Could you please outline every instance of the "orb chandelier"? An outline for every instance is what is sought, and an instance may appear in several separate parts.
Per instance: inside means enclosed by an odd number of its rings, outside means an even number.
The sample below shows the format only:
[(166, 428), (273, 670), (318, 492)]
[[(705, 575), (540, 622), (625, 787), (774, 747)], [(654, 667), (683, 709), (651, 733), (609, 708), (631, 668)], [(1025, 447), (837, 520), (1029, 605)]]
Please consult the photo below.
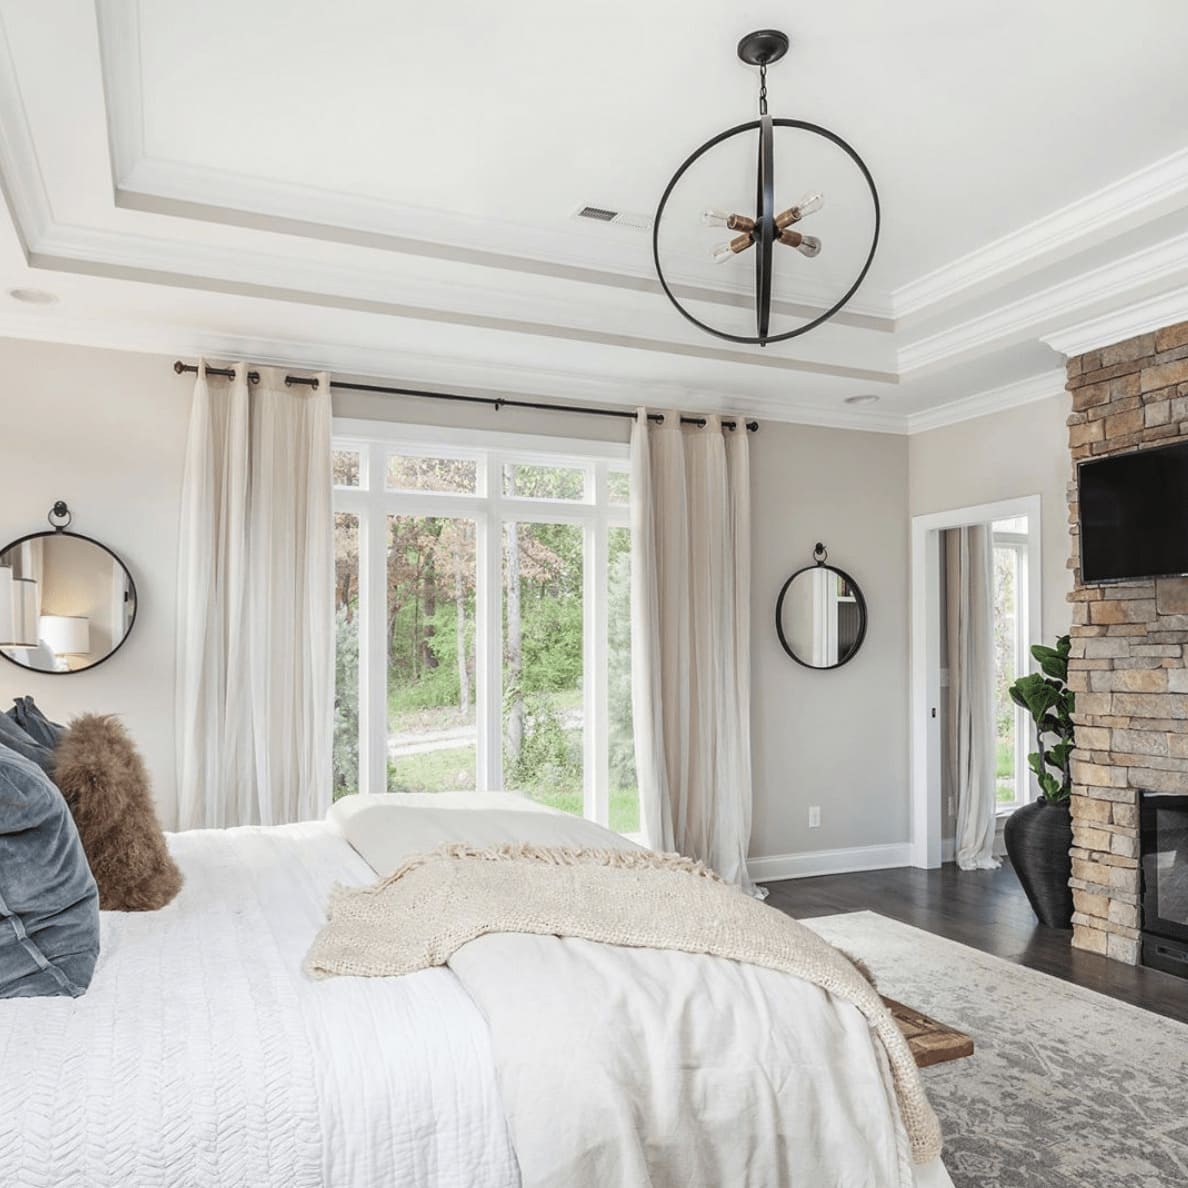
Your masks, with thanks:
[[(738, 43), (738, 58), (759, 70), (759, 118), (729, 128), (708, 140), (687, 157), (665, 187), (653, 221), (653, 259), (664, 294), (685, 318), (706, 332), (729, 341), (763, 346), (801, 336), (831, 318), (849, 302), (868, 272), (877, 247), (880, 223), (879, 199), (871, 173), (857, 152), (842, 138), (824, 127), (797, 119), (772, 117), (768, 114), (766, 68), (786, 55), (789, 38), (778, 30), (762, 30), (747, 35)], [(711, 250), (711, 259), (728, 269), (754, 259), (754, 334), (738, 333), (710, 324), (683, 305), (666, 276), (661, 257), (661, 233), (673, 193), (708, 154), (729, 142), (754, 136), (757, 151), (753, 211), (732, 210), (720, 205), (702, 209), (701, 223), (735, 233)], [(786, 194), (777, 195), (775, 129), (787, 129), (811, 138), (792, 159), (794, 173), (799, 160), (809, 169), (807, 146), (824, 146), (822, 151), (841, 156), (827, 164), (834, 179), (841, 167), (848, 174), (849, 196), (833, 223), (834, 241), (814, 232), (821, 220), (812, 218), (825, 206), (825, 195), (806, 178), (793, 194), (800, 194), (788, 203)], [(805, 320), (787, 329), (773, 329), (773, 276), (777, 263), (781, 270), (797, 268), (786, 287), (793, 297), (780, 305)], [(865, 231), (855, 237), (852, 223), (863, 214), (870, 221), (869, 248)], [(830, 271), (822, 265), (843, 247), (842, 257)], [(682, 220), (680, 245), (687, 246), (686, 217), (673, 213)], [(813, 296), (803, 301), (797, 295), (806, 292)]]

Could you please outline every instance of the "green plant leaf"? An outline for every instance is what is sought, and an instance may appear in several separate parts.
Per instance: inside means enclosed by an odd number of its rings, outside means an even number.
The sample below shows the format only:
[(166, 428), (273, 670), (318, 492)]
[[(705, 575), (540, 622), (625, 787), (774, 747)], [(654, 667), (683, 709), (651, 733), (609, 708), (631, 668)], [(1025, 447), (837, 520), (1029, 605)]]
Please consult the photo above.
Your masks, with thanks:
[[(1071, 638), (1067, 635), (1058, 638), (1054, 648), (1034, 644), (1030, 651), (1041, 670), (1018, 678), (1008, 689), (1012, 702), (1028, 711), (1034, 722), (1040, 750), (1027, 756), (1029, 767), (1036, 776), (1042, 793), (1049, 800), (1065, 800), (1071, 792), (1071, 776), (1067, 769), (1069, 758), (1075, 745), (1075, 727), (1072, 718), (1076, 703), (1074, 692), (1067, 687), (1068, 660), (1071, 650)], [(1044, 748), (1044, 737), (1053, 734), (1058, 741), (1050, 748)]]
[(1061, 742), (1048, 751), (1046, 757), (1054, 766), (1063, 767), (1074, 749), (1073, 742)]
[(1068, 665), (1067, 654), (1043, 645), (1034, 645), (1031, 650), (1031, 654), (1039, 664), (1044, 674), (1063, 683), (1067, 680)]
[(1048, 712), (1060, 701), (1061, 689), (1046, 681), (1044, 677), (1037, 673), (1031, 673), (1017, 679), (1011, 687), (1013, 700), (1017, 694), (1018, 703), (1028, 710), (1034, 720), (1038, 723), (1042, 722)]

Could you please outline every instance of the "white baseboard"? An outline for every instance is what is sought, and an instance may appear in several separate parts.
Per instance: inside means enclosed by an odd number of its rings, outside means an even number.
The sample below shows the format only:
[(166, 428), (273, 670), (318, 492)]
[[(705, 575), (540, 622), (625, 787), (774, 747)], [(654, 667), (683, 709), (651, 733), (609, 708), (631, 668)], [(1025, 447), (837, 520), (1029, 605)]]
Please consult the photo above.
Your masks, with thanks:
[(748, 859), (748, 869), (752, 879), (761, 882), (818, 876), (823, 874), (846, 873), (911, 866), (912, 844), (905, 842), (892, 844), (756, 857)]

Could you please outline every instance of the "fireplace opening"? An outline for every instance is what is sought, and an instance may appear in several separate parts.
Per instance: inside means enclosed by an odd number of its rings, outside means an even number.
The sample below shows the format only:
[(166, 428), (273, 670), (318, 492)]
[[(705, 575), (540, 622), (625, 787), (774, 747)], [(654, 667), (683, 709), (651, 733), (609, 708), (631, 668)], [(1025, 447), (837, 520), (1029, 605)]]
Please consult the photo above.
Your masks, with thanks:
[(1140, 814), (1142, 938), (1141, 959), (1143, 964), (1188, 978), (1188, 795), (1144, 792), (1140, 796)]

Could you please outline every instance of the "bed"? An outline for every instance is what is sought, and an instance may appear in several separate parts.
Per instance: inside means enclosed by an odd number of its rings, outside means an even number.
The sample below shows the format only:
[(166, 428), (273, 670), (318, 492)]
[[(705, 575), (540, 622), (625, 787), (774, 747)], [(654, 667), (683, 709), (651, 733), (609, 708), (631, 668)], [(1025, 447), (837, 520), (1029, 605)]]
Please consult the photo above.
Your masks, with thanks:
[[(384, 865), (425, 844), (425, 821), (465, 842), (516, 812), (532, 812), (531, 832), (570, 845), (580, 824), (508, 794), (381, 798), (383, 812), (438, 808), (437, 815), (413, 812), (419, 827), (386, 832), (406, 839), (365, 861), (346, 838), (352, 830), (379, 836), (359, 814), (377, 808), (360, 801), (319, 823), (172, 834), (168, 842), (187, 880), (177, 901), (156, 914), (103, 913), (101, 958), (90, 990), (83, 998), (14, 1000), (0, 1004), (0, 1184), (26, 1187), (334, 1185), (518, 1186), (522, 1180), (504, 1109), (488, 1023), (451, 969), (442, 966), (400, 978), (308, 978), (301, 963), (322, 923), (333, 884), (370, 884)], [(771, 1041), (798, 1067), (796, 1079), (780, 1074), (796, 1116), (776, 1137), (800, 1143), (789, 1184), (942, 1187), (951, 1183), (938, 1160), (896, 1179), (854, 1169), (902, 1163), (902, 1126), (871, 1078), (881, 1074), (867, 1027), (856, 1011), (797, 979), (713, 958), (649, 951), (635, 952), (641, 985), (665, 986), (663, 996), (640, 994), (645, 1031), (695, 1036), (726, 1028), (735, 1054), (755, 1043), (754, 1076), (763, 1084)], [(661, 1028), (647, 1023), (647, 1011), (663, 1012)], [(771, 1014), (771, 995), (779, 992), (780, 1012)]]

